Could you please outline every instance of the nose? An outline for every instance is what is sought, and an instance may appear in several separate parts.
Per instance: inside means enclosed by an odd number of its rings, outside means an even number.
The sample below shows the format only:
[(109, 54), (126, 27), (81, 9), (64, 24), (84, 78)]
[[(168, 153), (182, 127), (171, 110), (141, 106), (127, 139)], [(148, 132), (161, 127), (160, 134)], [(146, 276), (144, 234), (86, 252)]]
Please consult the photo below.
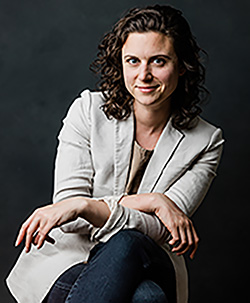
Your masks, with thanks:
[(150, 66), (146, 63), (142, 63), (140, 67), (138, 76), (139, 80), (143, 82), (147, 82), (151, 81), (153, 77), (152, 72)]

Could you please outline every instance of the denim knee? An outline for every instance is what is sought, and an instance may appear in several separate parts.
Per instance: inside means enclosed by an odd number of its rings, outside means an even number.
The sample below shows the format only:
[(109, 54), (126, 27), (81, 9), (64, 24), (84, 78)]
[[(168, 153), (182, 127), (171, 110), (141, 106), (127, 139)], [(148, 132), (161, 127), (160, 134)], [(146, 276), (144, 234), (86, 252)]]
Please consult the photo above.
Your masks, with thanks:
[(163, 290), (154, 282), (150, 280), (145, 280), (138, 286), (133, 296), (131, 303), (166, 303), (168, 302), (165, 294)]
[(123, 264), (131, 265), (137, 263), (137, 265), (141, 264), (142, 268), (147, 267), (150, 262), (150, 259), (145, 251), (147, 250), (147, 243), (152, 241), (149, 237), (136, 230), (132, 229), (126, 229), (120, 231), (109, 239), (106, 243), (101, 243), (94, 247), (90, 253), (89, 262), (94, 262), (98, 259), (106, 256), (108, 259), (112, 256), (112, 262)]
[(105, 244), (109, 246), (112, 251), (112, 256), (116, 256), (120, 258), (122, 261), (122, 259), (126, 259), (131, 256), (135, 257), (137, 255), (142, 251), (147, 241), (152, 241), (147, 236), (136, 230), (132, 229), (126, 229), (119, 232), (110, 239), (110, 240)]

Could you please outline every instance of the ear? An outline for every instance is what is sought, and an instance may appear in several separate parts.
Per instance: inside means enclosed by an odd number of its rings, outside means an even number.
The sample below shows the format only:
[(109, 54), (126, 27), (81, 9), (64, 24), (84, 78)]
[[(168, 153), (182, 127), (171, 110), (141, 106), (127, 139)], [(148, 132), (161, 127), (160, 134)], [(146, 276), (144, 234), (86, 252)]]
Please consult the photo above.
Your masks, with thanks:
[(186, 70), (182, 65), (179, 67), (179, 76), (183, 76), (185, 74)]

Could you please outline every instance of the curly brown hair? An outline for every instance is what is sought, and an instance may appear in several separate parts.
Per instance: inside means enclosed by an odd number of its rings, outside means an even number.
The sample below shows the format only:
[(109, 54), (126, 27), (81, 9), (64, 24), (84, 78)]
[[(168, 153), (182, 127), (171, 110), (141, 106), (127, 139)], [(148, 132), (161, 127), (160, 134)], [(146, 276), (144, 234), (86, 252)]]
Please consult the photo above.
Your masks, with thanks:
[(125, 119), (130, 115), (132, 110), (133, 98), (127, 90), (124, 82), (122, 69), (122, 48), (130, 33), (137, 32), (141, 33), (152, 31), (162, 33), (171, 38), (180, 66), (184, 67), (185, 73), (179, 79), (177, 87), (172, 96), (171, 101), (171, 105), (173, 113), (172, 123), (174, 127), (181, 129), (193, 127), (196, 116), (202, 112), (199, 104), (206, 99), (208, 92), (204, 86), (205, 74), (205, 69), (201, 62), (200, 52), (207, 53), (200, 48), (191, 32), (189, 24), (183, 16), (181, 11), (169, 6), (164, 6), (156, 5), (143, 8), (136, 8), (132, 9), (114, 25), (113, 29), (105, 35), (98, 48), (99, 50), (96, 60), (91, 64), (91, 70), (100, 75), (99, 88), (103, 94), (106, 102), (102, 107), (108, 118), (114, 118), (120, 120)]

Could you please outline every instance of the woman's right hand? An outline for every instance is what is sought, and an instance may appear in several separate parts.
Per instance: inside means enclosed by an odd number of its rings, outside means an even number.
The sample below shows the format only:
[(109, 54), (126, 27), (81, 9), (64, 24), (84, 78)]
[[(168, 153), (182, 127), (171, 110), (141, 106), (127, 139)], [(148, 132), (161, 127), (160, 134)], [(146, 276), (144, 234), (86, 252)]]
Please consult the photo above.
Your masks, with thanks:
[(32, 244), (36, 245), (38, 249), (41, 248), (45, 241), (52, 243), (55, 241), (48, 235), (53, 228), (62, 226), (64, 224), (73, 221), (79, 217), (86, 219), (91, 224), (94, 226), (99, 227), (103, 226), (110, 216), (110, 209), (104, 201), (83, 197), (74, 197), (36, 209), (27, 220), (23, 224), (16, 239), (16, 247), (24, 240), (26, 236), (25, 243), (26, 252), (29, 252)]
[(78, 216), (80, 211), (83, 207), (84, 200), (75, 198), (64, 200), (55, 204), (52, 204), (36, 209), (22, 225), (18, 234), (15, 246), (18, 246), (25, 238), (25, 246), (26, 252), (29, 252), (32, 244), (36, 245), (38, 249), (41, 248), (45, 240), (51, 243), (54, 243), (54, 241), (48, 234), (53, 228), (58, 227), (65, 223), (75, 220)]

